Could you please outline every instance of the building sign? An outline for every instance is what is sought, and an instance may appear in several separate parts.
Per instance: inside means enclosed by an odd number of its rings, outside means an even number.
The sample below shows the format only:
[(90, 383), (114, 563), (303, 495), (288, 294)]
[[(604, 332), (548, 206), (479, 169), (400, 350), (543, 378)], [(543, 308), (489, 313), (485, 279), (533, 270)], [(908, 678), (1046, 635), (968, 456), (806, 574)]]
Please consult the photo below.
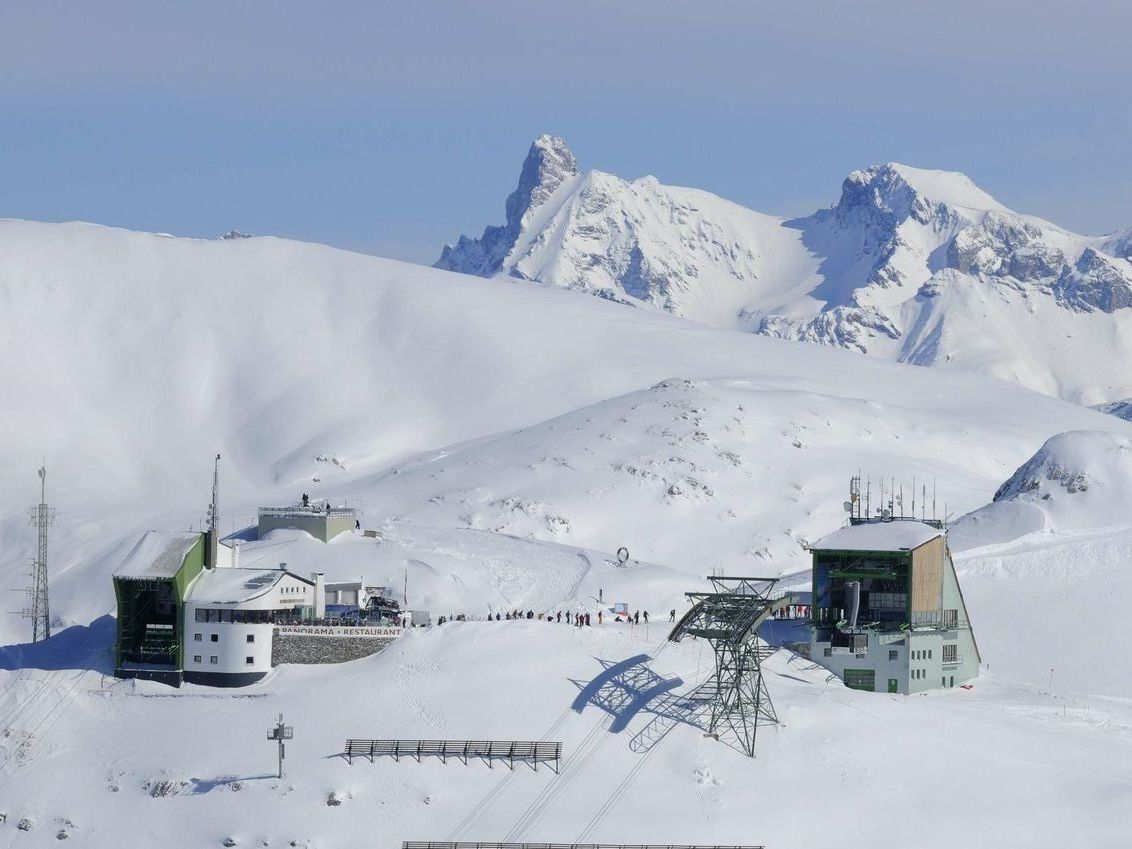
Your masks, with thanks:
[(275, 625), (275, 633), (282, 635), (295, 635), (329, 637), (351, 637), (364, 638), (395, 639), (403, 634), (404, 628), (389, 626), (369, 626), (363, 625), (351, 626), (305, 625)]

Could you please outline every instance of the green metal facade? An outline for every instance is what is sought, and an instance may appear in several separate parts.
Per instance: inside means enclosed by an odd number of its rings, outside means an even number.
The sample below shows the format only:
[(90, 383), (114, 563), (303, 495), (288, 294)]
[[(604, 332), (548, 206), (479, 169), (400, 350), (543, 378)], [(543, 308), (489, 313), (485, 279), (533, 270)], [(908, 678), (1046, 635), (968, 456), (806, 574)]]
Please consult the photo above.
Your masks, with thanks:
[[(205, 540), (202, 534), (183, 557), (180, 567), (172, 577), (135, 578), (115, 576), (113, 582), (117, 605), (116, 668), (121, 672), (125, 663), (166, 663), (179, 672), (183, 667), (184, 599), (189, 585), (204, 568)], [(162, 642), (157, 642), (151, 632), (161, 634)]]
[(176, 605), (177, 663), (177, 669), (184, 669), (184, 648), (182, 636), (185, 632), (184, 625), (184, 601), (189, 586), (196, 577), (200, 574), (204, 567), (206, 535), (202, 534), (195, 544), (186, 554), (178, 571), (173, 580)]

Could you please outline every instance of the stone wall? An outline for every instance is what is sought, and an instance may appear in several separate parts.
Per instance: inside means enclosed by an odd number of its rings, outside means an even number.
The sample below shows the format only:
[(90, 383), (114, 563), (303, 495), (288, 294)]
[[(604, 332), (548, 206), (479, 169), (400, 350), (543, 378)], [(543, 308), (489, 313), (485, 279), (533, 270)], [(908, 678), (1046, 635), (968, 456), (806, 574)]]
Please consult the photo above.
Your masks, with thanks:
[(339, 663), (353, 660), (380, 652), (391, 643), (392, 639), (348, 636), (318, 636), (295, 634), (281, 634), (277, 632), (273, 636), (272, 651), (272, 667), (283, 663), (306, 664)]

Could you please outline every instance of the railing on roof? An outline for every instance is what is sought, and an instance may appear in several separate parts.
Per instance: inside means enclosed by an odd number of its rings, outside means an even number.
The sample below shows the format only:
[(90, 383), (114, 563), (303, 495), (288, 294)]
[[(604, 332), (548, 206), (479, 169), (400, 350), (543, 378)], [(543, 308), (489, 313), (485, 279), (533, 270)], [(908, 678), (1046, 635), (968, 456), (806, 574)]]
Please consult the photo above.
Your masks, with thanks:
[(306, 507), (300, 504), (278, 507), (258, 507), (259, 518), (316, 518), (320, 517), (333, 518), (354, 518), (356, 514), (355, 508), (341, 507), (331, 507), (328, 511), (325, 506), (320, 507), (314, 505)]
[(969, 621), (959, 618), (957, 608), (931, 611), (912, 611), (910, 624), (913, 629), (942, 630), (965, 630), (970, 628)]

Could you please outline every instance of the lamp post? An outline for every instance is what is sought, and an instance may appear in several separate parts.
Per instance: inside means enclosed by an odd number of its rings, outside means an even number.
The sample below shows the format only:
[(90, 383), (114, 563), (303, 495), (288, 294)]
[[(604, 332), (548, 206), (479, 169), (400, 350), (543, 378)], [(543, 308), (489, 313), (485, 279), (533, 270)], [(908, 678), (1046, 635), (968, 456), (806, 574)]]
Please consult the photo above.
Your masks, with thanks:
[(285, 755), (285, 745), (283, 741), (293, 739), (293, 727), (285, 725), (283, 721), (283, 715), (279, 714), (277, 723), (275, 727), (267, 732), (267, 739), (277, 741), (278, 745), (278, 778), (283, 780), (284, 776), (283, 762)]

